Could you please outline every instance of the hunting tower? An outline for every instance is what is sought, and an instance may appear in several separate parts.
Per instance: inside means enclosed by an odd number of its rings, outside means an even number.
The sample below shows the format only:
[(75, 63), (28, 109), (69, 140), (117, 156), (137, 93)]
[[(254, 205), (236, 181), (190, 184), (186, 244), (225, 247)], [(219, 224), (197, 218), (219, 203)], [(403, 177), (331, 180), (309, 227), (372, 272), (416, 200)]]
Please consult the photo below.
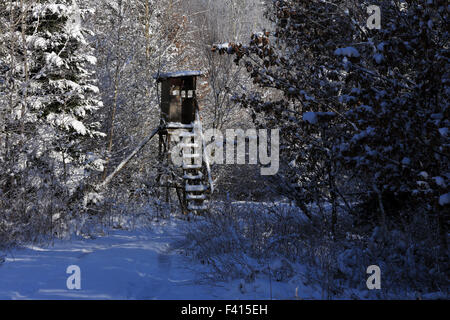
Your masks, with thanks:
[[(157, 74), (155, 78), (160, 88), (161, 129), (159, 133), (159, 159), (164, 164), (158, 174), (157, 181), (166, 191), (166, 201), (170, 203), (170, 190), (175, 189), (181, 208), (184, 213), (192, 212), (197, 213), (207, 210), (207, 195), (213, 191), (213, 187), (208, 160), (203, 153), (205, 143), (202, 132), (202, 128), (196, 94), (197, 77), (203, 74), (198, 71), (179, 71), (181, 72), (163, 73)], [(182, 159), (182, 165), (177, 167), (170, 158), (172, 152), (178, 152)], [(183, 147), (179, 150), (172, 148), (176, 145)]]

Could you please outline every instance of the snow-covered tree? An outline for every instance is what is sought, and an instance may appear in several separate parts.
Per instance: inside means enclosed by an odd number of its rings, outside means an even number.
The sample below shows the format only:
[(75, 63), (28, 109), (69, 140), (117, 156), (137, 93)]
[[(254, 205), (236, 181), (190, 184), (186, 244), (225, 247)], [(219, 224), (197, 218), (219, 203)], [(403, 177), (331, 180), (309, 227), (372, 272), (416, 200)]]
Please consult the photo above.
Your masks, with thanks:
[[(164, 71), (175, 70), (186, 55), (182, 45), (185, 38), (184, 30), (185, 22), (178, 6), (174, 1), (132, 0), (95, 1), (84, 0), (80, 3), (94, 7), (96, 13), (86, 20), (88, 26), (95, 32), (89, 39), (95, 48), (95, 54), (98, 59), (96, 70), (103, 102), (106, 106), (99, 114), (103, 130), (107, 135), (102, 148), (107, 162), (102, 179), (106, 178), (115, 168), (155, 128), (159, 125), (159, 99), (153, 75), (160, 69)], [(153, 191), (155, 166), (159, 165), (155, 156), (157, 147), (150, 143), (139, 155), (139, 161), (132, 161), (108, 186), (117, 192), (109, 192), (110, 197), (123, 197), (123, 201), (127, 201), (136, 194), (147, 194)]]
[[(96, 61), (91, 49), (85, 39), (86, 30), (81, 26), (83, 12), (74, 1), (46, 1), (6, 1), (1, 4), (2, 13), (0, 42), (3, 80), (1, 92), (2, 106), (2, 123), (4, 130), (0, 132), (5, 163), (1, 190), (5, 191), (14, 186), (14, 191), (25, 193), (32, 204), (25, 204), (25, 210), (33, 210), (36, 205), (35, 201), (52, 202), (56, 199), (60, 199), (59, 209), (54, 209), (55, 212), (39, 212), (39, 214), (56, 214), (65, 207), (82, 204), (86, 184), (92, 171), (102, 171), (102, 161), (96, 154), (95, 141), (103, 134), (98, 131), (99, 124), (91, 121), (91, 116), (101, 108), (102, 102), (97, 98), (99, 91), (92, 68)], [(40, 199), (39, 192), (54, 189), (53, 199)]]
[(417, 261), (430, 260), (436, 261), (437, 251), (444, 258), (447, 254), (449, 175), (448, 99), (449, 95), (448, 7), (445, 1), (377, 1), (381, 11), (381, 29), (367, 28), (369, 3), (357, 1), (323, 1), (277, 0), (269, 3), (268, 16), (276, 25), (275, 30), (253, 35), (249, 45), (234, 43), (215, 46), (212, 50), (235, 55), (237, 63), (245, 66), (256, 84), (268, 90), (275, 89), (277, 93), (270, 98), (250, 92), (235, 99), (239, 103), (253, 112), (255, 121), (263, 125), (281, 128), (283, 167), (275, 185), (307, 212), (306, 202), (315, 202), (320, 206), (325, 201), (332, 203), (331, 232), (340, 225), (336, 207), (340, 204), (352, 214), (356, 223), (366, 231), (375, 230), (376, 237), (394, 229), (408, 233), (413, 240), (413, 247), (419, 241), (426, 242), (431, 251), (415, 251)]
[[(449, 57), (448, 6), (446, 1), (377, 1), (381, 15), (381, 29), (370, 28), (371, 3), (363, 1), (337, 1), (275, 0), (268, 3), (267, 16), (275, 23), (275, 29), (253, 35), (249, 44), (231, 43), (213, 46), (213, 52), (233, 54), (236, 62), (245, 67), (256, 84), (265, 90), (265, 94), (250, 91), (235, 98), (238, 103), (252, 112), (256, 125), (280, 128), (282, 167), (273, 187), (294, 201), (312, 221), (312, 228), (327, 231), (318, 236), (324, 243), (319, 250), (327, 250), (327, 282), (335, 276), (334, 285), (339, 286), (343, 277), (351, 280), (357, 272), (344, 266), (380, 261), (390, 281), (435, 290), (445, 287), (446, 275), (442, 270), (448, 269), (449, 173)], [(306, 229), (289, 232), (289, 238), (304, 237)], [(308, 202), (318, 206), (318, 213), (309, 209)], [(331, 204), (331, 210), (326, 209), (327, 202)], [(357, 233), (356, 242), (351, 236)]]

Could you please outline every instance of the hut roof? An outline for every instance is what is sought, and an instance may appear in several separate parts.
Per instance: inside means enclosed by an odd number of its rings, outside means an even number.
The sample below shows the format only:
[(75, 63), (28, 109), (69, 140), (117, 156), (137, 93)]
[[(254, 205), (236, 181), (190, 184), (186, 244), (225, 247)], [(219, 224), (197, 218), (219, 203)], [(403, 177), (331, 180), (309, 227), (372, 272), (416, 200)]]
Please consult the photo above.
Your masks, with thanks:
[(200, 71), (176, 71), (178, 72), (158, 73), (153, 75), (153, 78), (157, 80), (157, 81), (161, 81), (170, 78), (188, 77), (195, 76), (200, 76), (204, 74)]

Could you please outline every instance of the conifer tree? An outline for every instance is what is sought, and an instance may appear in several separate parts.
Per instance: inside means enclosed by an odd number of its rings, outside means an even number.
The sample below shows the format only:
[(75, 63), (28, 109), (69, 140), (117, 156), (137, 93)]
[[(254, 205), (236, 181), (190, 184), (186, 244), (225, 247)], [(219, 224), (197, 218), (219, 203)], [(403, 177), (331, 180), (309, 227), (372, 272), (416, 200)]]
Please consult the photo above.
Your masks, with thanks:
[(0, 188), (8, 199), (2, 209), (7, 210), (17, 216), (18, 209), (26, 224), (32, 215), (35, 218), (43, 215), (61, 217), (64, 212), (70, 212), (74, 204), (84, 204), (80, 201), (85, 194), (85, 188), (93, 172), (102, 170), (102, 160), (97, 156), (96, 140), (102, 133), (98, 132), (99, 124), (92, 121), (93, 115), (102, 107), (102, 103), (97, 97), (98, 93), (93, 66), (97, 62), (85, 37), (87, 31), (82, 26), (82, 16), (85, 12), (78, 7), (75, 1), (61, 0), (47, 0), (39, 1), (22, 0), (1, 2), (2, 16), (0, 22), (2, 32), (0, 36), (0, 73), (1, 124), (3, 129), (0, 133), (1, 173)]

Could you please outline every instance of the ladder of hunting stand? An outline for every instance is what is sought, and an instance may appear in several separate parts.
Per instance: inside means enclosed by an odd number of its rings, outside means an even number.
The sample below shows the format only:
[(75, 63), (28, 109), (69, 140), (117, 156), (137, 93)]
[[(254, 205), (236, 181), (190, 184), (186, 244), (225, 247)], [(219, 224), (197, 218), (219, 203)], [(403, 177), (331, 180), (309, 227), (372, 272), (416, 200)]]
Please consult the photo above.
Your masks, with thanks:
[[(208, 179), (210, 176), (209, 166), (207, 160), (203, 158), (203, 143), (204, 143), (201, 131), (201, 127), (198, 122), (194, 123), (190, 129), (185, 128), (185, 131), (180, 134), (180, 136), (183, 142), (182, 155), (183, 163), (182, 167), (183, 171), (183, 179), (187, 211), (191, 212), (195, 212), (199, 213), (208, 209), (207, 202), (207, 192), (211, 190), (208, 184)], [(205, 175), (205, 171), (208, 176), (207, 178)]]

